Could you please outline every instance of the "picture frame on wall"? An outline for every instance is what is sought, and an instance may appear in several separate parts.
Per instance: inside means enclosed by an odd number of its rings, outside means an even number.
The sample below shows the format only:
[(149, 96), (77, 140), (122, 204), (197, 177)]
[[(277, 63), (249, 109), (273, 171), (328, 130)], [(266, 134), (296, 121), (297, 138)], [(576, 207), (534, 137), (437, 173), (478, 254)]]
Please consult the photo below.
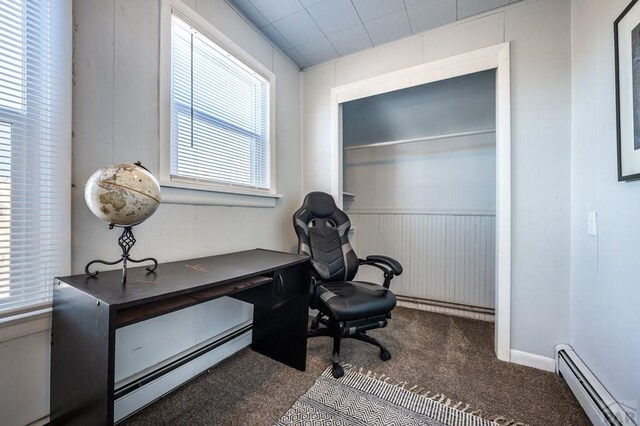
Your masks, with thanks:
[(620, 15), (614, 23), (616, 88), (617, 131), (618, 181), (627, 181), (640, 179), (640, 4), (637, 0), (633, 0)]

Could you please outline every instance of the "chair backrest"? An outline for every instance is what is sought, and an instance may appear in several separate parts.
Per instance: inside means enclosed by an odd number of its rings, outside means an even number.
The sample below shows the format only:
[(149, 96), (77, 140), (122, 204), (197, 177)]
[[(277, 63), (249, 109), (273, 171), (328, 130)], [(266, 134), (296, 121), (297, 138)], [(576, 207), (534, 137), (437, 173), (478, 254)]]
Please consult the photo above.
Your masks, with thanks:
[(308, 255), (326, 271), (318, 271), (322, 277), (328, 272), (329, 277), (323, 277), (324, 281), (340, 281), (353, 279), (358, 269), (359, 264), (358, 259), (350, 244), (348, 237), (350, 226), (349, 217), (337, 207), (332, 196), (323, 192), (312, 192), (307, 194), (301, 207), (294, 213), (293, 218), (294, 227), (299, 241), (298, 253)]

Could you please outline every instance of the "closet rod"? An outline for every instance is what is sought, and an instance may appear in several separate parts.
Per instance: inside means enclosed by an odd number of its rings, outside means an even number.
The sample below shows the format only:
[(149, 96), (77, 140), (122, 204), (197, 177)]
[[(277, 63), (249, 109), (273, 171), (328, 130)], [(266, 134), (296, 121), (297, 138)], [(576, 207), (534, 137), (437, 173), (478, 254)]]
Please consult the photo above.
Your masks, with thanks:
[(484, 134), (495, 133), (496, 129), (485, 129), (481, 130), (438, 135), (426, 137), (408, 139), (391, 141), (344, 147), (344, 150), (348, 150), (395, 145), (419, 142), (436, 140), (460, 137)]

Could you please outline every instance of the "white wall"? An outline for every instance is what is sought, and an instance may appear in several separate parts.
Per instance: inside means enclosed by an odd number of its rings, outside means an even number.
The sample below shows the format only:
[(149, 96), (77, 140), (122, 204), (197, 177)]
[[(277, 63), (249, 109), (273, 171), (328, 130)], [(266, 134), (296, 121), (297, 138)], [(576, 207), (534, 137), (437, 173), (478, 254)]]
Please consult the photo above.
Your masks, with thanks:
[[(608, 390), (618, 401), (637, 410), (640, 403), (640, 371), (637, 364), (640, 347), (640, 308), (640, 263), (637, 258), (640, 248), (640, 223), (637, 218), (640, 207), (640, 182), (617, 183), (615, 85), (613, 22), (628, 4), (629, 0), (574, 0), (572, 4), (573, 70), (572, 89), (572, 228), (570, 328), (570, 342), (580, 356)], [(587, 235), (587, 211), (597, 211), (598, 237)]]
[(554, 344), (568, 339), (569, 264), (570, 148), (571, 89), (570, 0), (538, 0), (524, 2), (499, 11), (461, 22), (305, 70), (303, 74), (304, 117), (303, 142), (303, 187), (305, 191), (316, 190), (330, 191), (329, 167), (330, 153), (330, 92), (333, 87), (467, 51), (507, 41), (511, 42), (513, 222), (512, 241), (512, 308), (511, 335), (512, 348), (552, 358)]
[(50, 347), (50, 330), (45, 330), (0, 342), (0, 364), (4, 370), (0, 376), (0, 403), (1, 423), (8, 426), (28, 424), (49, 415), (49, 397)]
[[(158, 0), (75, 0), (73, 4), (74, 34), (72, 248), (72, 273), (81, 273), (86, 263), (94, 258), (117, 259), (117, 231), (109, 231), (106, 224), (91, 214), (83, 200), (84, 184), (93, 171), (107, 163), (140, 161), (157, 176), (159, 162), (158, 89)], [(161, 262), (259, 247), (292, 251), (296, 243), (290, 216), (301, 204), (300, 167), (300, 79), (298, 69), (273, 47), (222, 0), (189, 0), (188, 4), (276, 74), (277, 160), (277, 191), (283, 195), (275, 208), (248, 208), (163, 204), (152, 218), (134, 229), (138, 242), (132, 251), (134, 257), (154, 256)], [(49, 331), (4, 342), (0, 345), (1, 365), (12, 365), (12, 375), (1, 375), (2, 408), (2, 425), (26, 424), (48, 414), (49, 360)], [(233, 318), (225, 318), (230, 329), (248, 315), (245, 309), (240, 309)], [(200, 312), (193, 316), (202, 318), (216, 313)], [(198, 325), (193, 321), (194, 332), (199, 333)], [(9, 394), (15, 395), (15, 401), (6, 399)], [(8, 418), (8, 412), (17, 414)]]
[(496, 164), (495, 141), (495, 133), (468, 137), (371, 148), (363, 148), (344, 151), (344, 190), (357, 196), (349, 206), (349, 211), (370, 212), (378, 211), (391, 212), (472, 212), (495, 213), (495, 168)]

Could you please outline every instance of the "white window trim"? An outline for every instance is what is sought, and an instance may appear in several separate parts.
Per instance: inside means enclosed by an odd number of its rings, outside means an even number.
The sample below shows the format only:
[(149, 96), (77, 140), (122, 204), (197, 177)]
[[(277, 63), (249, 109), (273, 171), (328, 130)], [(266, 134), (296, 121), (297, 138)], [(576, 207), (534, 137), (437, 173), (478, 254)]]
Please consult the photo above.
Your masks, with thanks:
[(34, 304), (7, 312), (0, 316), (0, 342), (3, 342), (24, 337), (51, 329), (52, 311), (52, 302), (43, 302), (45, 303)]
[[(160, 16), (159, 114), (160, 157), (159, 179), (162, 190), (162, 202), (173, 204), (188, 204), (263, 207), (275, 207), (278, 198), (283, 196), (276, 192), (276, 104), (275, 100), (276, 88), (275, 74), (240, 47), (209, 22), (179, 0), (162, 0)], [(191, 181), (187, 179), (171, 175), (171, 17), (172, 9), (176, 11), (236, 58), (262, 76), (269, 82), (270, 170), (270, 190), (263, 190), (206, 182)]]

